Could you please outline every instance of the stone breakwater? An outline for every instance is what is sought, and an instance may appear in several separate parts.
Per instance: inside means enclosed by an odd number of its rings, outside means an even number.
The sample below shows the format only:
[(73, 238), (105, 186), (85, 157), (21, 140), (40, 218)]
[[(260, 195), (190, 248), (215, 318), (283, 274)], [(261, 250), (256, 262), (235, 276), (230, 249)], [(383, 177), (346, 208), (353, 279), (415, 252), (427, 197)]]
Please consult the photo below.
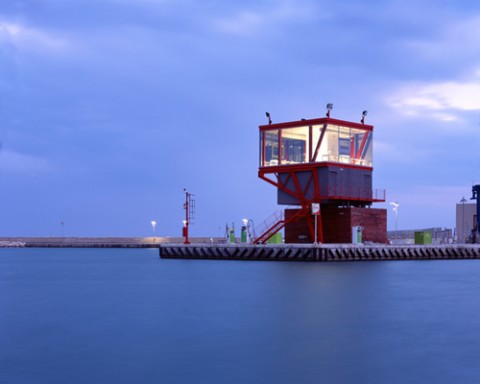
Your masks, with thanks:
[(25, 247), (25, 242), (17, 241), (0, 241), (0, 247)]
[[(158, 248), (161, 244), (168, 243), (183, 243), (183, 238), (159, 237), (0, 237), (0, 247), (30, 247), (34, 248), (41, 247), (64, 248)], [(192, 239), (192, 243), (202, 243), (211, 242), (211, 239), (201, 238)]]

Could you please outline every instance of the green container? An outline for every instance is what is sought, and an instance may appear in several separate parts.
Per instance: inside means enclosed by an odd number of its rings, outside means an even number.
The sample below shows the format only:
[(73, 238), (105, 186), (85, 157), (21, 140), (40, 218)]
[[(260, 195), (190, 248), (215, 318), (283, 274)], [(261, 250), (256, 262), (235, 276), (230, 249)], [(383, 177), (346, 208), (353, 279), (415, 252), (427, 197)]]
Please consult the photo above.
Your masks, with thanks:
[(241, 234), (241, 241), (242, 243), (246, 243), (247, 241), (247, 233), (246, 228), (242, 227)]
[(362, 242), (362, 231), (364, 229), (360, 226), (353, 226), (352, 229), (352, 243), (355, 244), (361, 244)]
[(415, 245), (421, 245), (432, 244), (432, 234), (431, 232), (423, 231), (416, 231), (414, 234), (414, 241)]
[(277, 232), (270, 238), (267, 241), (268, 244), (282, 244), (282, 234), (281, 232)]

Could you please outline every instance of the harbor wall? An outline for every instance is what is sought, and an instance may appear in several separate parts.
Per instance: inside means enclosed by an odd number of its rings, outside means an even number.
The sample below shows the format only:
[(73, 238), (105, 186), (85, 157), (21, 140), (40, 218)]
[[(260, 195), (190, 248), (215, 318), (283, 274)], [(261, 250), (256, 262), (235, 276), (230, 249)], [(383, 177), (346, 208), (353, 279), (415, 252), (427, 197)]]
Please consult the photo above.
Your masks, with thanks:
[(183, 245), (183, 238), (161, 237), (0, 237), (0, 247), (22, 247), (39, 248), (43, 247), (60, 248), (155, 248), (159, 249), (159, 257), (166, 259), (205, 259), (228, 260), (257, 260), (337, 262), (346, 261), (414, 260), (465, 259), (480, 259), (480, 244), (411, 245), (319, 244), (273, 244), (261, 245), (239, 244), (225, 244), (223, 238), (190, 238), (191, 244)]
[(369, 261), (392, 260), (423, 260), (446, 259), (480, 259), (480, 245), (473, 245), (411, 246), (392, 246), (382, 245), (378, 246), (350, 245), (337, 244), (333, 245), (292, 244), (284, 245), (193, 245), (189, 246), (165, 244), (160, 247), (160, 257), (164, 258), (185, 259), (253, 260), (303, 261), (321, 261), (325, 262), (338, 261)]

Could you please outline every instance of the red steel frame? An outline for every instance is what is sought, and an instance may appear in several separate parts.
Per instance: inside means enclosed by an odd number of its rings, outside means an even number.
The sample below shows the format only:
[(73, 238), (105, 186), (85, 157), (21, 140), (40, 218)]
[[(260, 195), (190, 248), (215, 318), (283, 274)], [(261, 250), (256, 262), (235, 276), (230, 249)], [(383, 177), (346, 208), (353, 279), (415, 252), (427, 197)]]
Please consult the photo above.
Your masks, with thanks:
[[(385, 202), (385, 190), (379, 189), (373, 190), (366, 190), (360, 187), (356, 188), (352, 187), (330, 187), (328, 194), (320, 194), (317, 169), (333, 165), (338, 166), (338, 163), (333, 163), (327, 162), (325, 163), (318, 163), (314, 164), (310, 163), (284, 166), (266, 167), (259, 169), (258, 177), (273, 185), (282, 191), (296, 198), (301, 203), (305, 201), (310, 203), (328, 200), (353, 201), (362, 201), (366, 203), (381, 202)], [(300, 171), (304, 173), (310, 171), (310, 175), (303, 191), (296, 175)], [(373, 168), (345, 164), (341, 163), (342, 168), (371, 169)], [(314, 194), (313, 198), (306, 198), (305, 195), (312, 183), (314, 187)], [(286, 186), (291, 179), (296, 189), (291, 189)], [(279, 177), (280, 173), (288, 177), (282, 182)], [(272, 174), (274, 177), (267, 177)], [(363, 196), (360, 192), (364, 192)], [(365, 196), (365, 192), (368, 197)]]

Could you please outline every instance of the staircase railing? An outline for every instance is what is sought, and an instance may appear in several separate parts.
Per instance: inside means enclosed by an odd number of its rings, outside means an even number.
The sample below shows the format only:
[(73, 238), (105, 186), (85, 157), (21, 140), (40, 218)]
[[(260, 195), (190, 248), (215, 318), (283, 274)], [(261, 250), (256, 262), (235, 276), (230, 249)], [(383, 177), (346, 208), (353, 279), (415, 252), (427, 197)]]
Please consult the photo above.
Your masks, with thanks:
[(257, 244), (264, 243), (276, 233), (283, 228), (284, 224), (284, 211), (280, 210), (273, 213), (266, 219), (256, 227), (254, 232), (261, 234), (253, 239), (253, 244)]
[(300, 209), (286, 220), (284, 215), (284, 211), (276, 211), (257, 227), (255, 230), (256, 233), (260, 233), (260, 235), (253, 240), (252, 244), (263, 244), (267, 242), (270, 238), (282, 229), (289, 223), (296, 220), (303, 215), (303, 210)]

